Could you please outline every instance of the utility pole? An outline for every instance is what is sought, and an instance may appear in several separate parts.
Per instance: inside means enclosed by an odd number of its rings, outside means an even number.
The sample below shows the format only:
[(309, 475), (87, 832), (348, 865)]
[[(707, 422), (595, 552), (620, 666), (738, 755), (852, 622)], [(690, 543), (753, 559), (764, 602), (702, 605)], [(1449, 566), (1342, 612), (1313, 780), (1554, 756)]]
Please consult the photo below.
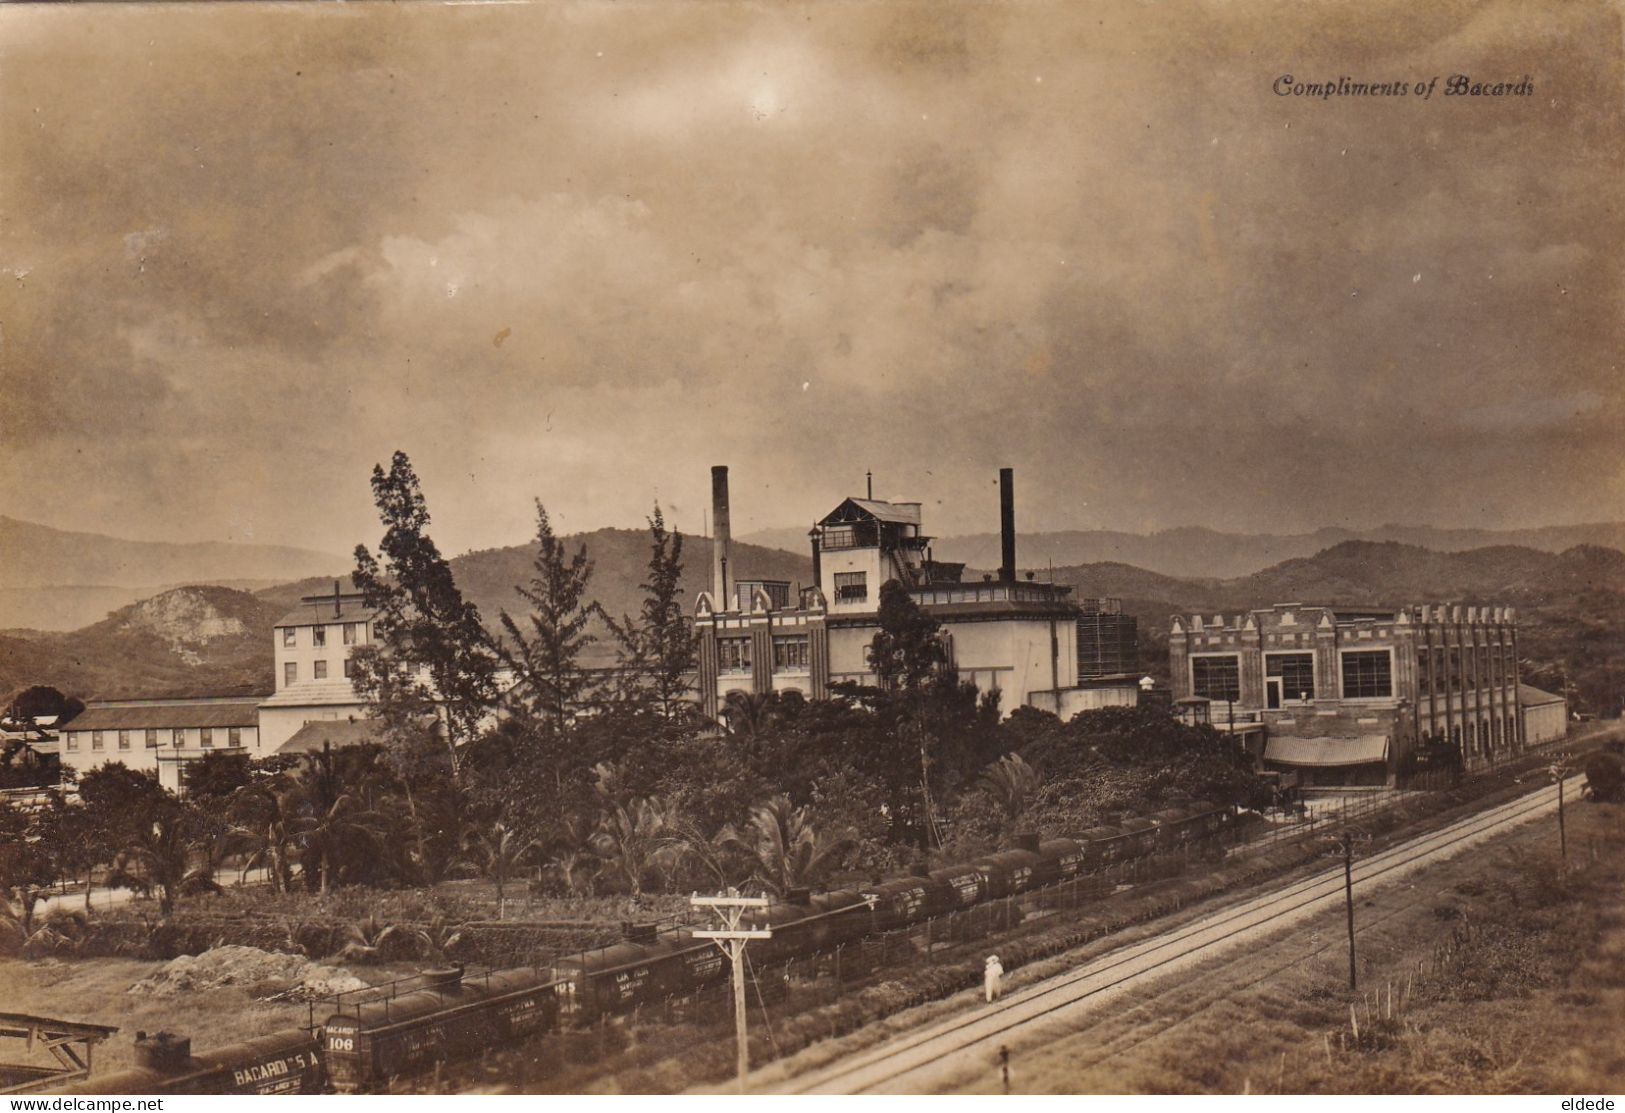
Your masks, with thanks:
[(1352, 890), (1352, 853), (1353, 837), (1351, 832), (1345, 831), (1341, 836), (1340, 841), (1344, 859), (1346, 908), (1349, 951), (1349, 986), (1351, 990), (1357, 989), (1357, 972), (1355, 942), (1354, 904)]
[(711, 897), (691, 896), (691, 907), (712, 907), (723, 924), (722, 929), (693, 931), (693, 938), (712, 939), (731, 960), (737, 1045), (738, 1091), (746, 1094), (749, 1063), (747, 1033), (744, 952), (749, 939), (771, 939), (771, 929), (743, 929), (739, 926), (746, 909), (767, 908), (770, 902), (764, 897), (743, 897), (731, 888), (726, 895)]
[(1560, 878), (1566, 879), (1567, 865), (1566, 832), (1564, 790), (1564, 780), (1574, 771), (1568, 763), (1568, 755), (1560, 755), (1550, 768), (1550, 772), (1557, 785), (1558, 795), (1558, 821), (1560, 841)]

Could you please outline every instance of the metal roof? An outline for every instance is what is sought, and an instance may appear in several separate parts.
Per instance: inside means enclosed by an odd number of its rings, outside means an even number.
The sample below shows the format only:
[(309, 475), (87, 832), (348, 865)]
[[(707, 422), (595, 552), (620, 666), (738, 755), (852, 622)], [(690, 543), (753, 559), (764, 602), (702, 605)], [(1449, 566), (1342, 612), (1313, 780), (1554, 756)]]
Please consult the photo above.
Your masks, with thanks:
[(1264, 760), (1285, 764), (1311, 766), (1346, 766), (1386, 761), (1388, 749), (1388, 739), (1386, 735), (1375, 734), (1352, 737), (1320, 737), (1308, 738), (1289, 735), (1272, 735), (1267, 739)]
[(855, 507), (871, 518), (881, 521), (919, 526), (921, 521), (919, 504), (896, 504), (879, 500), (854, 497), (848, 497), (824, 518), (820, 524), (828, 522), (847, 505)]
[(257, 727), (259, 696), (242, 699), (225, 699), (190, 702), (170, 701), (89, 707), (61, 730), (67, 732), (119, 729), (230, 727)]
[(381, 741), (382, 723), (375, 719), (346, 719), (307, 722), (277, 749), (278, 754), (320, 752), (327, 742), (336, 749)]
[(1518, 693), (1519, 703), (1524, 707), (1566, 702), (1564, 696), (1544, 691), (1528, 684), (1520, 682), (1518, 686)]
[(336, 608), (333, 595), (308, 599), (295, 609), (288, 612), (275, 623), (275, 627), (308, 626), (365, 622), (373, 619), (377, 612), (366, 607), (359, 596), (351, 595), (340, 596)]

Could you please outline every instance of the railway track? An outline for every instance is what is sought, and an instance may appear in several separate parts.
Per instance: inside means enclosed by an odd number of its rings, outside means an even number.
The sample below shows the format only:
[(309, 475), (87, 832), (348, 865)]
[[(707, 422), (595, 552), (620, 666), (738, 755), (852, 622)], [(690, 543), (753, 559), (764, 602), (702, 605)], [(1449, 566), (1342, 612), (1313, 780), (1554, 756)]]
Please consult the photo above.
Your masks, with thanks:
[[(1340, 866), (1225, 908), (1169, 932), (1104, 954), (1079, 968), (1011, 994), (996, 1003), (932, 1025), (792, 1079), (762, 1084), (764, 1090), (792, 1093), (924, 1092), (935, 1076), (968, 1069), (989, 1070), (999, 1048), (1046, 1025), (1062, 1023), (1109, 1003), (1112, 999), (1178, 971), (1222, 956), (1342, 903), (1344, 878)], [(1390, 883), (1515, 826), (1556, 809), (1557, 791), (1554, 784), (1403, 843), (1357, 862), (1353, 873), (1356, 890)]]

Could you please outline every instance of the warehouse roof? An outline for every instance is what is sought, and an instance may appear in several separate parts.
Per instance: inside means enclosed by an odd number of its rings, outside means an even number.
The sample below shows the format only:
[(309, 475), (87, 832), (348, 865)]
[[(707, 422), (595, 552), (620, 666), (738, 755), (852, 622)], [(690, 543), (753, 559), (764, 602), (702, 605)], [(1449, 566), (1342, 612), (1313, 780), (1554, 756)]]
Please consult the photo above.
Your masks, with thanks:
[(278, 754), (320, 752), (329, 742), (335, 749), (382, 741), (382, 724), (378, 719), (359, 719), (329, 720), (307, 722), (277, 749)]
[(1528, 684), (1520, 682), (1518, 686), (1519, 704), (1526, 707), (1566, 702), (1564, 696), (1544, 691)]
[(227, 699), (206, 697), (194, 700), (123, 701), (111, 704), (92, 704), (62, 730), (72, 732), (127, 729), (222, 727), (256, 727), (259, 697)]

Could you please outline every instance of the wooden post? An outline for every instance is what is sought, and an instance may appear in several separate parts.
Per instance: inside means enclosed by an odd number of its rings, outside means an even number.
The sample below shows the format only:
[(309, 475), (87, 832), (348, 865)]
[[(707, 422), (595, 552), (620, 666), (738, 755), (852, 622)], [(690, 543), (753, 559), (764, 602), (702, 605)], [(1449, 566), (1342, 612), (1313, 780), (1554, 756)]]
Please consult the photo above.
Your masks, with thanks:
[(1347, 925), (1349, 948), (1349, 986), (1351, 990), (1357, 989), (1357, 974), (1355, 938), (1354, 905), (1352, 891), (1352, 835), (1345, 830), (1341, 839), (1344, 858)]
[(767, 908), (769, 901), (762, 897), (742, 897), (731, 889), (726, 895), (712, 897), (691, 896), (691, 907), (711, 907), (722, 921), (723, 927), (718, 930), (694, 931), (693, 938), (711, 938), (731, 960), (736, 1027), (738, 1088), (741, 1094), (747, 1092), (747, 1079), (749, 1067), (744, 959), (745, 947), (749, 940), (771, 938), (771, 929), (742, 929), (740, 925), (746, 908)]

